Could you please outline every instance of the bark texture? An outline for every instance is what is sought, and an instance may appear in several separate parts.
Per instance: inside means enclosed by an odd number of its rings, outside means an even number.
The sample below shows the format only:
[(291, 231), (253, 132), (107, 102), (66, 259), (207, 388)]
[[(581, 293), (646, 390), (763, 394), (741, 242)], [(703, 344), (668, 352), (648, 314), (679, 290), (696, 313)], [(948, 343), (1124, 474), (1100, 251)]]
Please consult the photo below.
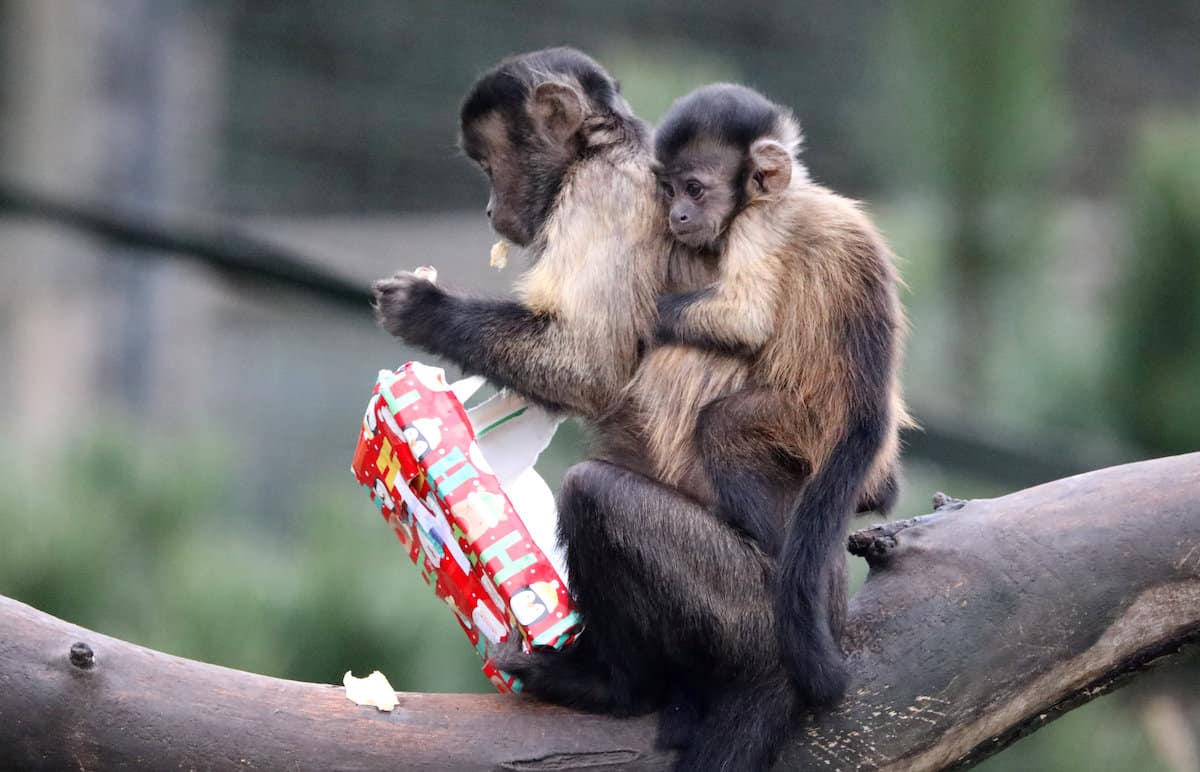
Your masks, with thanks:
[[(844, 705), (801, 725), (779, 768), (858, 770), (935, 770), (967, 767), (1200, 638), (1200, 453), (1094, 471), (995, 499), (963, 501), (940, 496), (932, 515), (853, 533), (849, 547), (872, 565), (867, 583), (852, 601), (845, 643), (856, 680)], [(194, 662), (123, 642), (50, 617), (18, 602), (0, 598), (0, 769), (41, 769), (534, 770), (607, 769), (666, 770), (672, 757), (652, 750), (653, 722), (581, 715), (514, 697), (401, 693), (396, 711), (383, 713), (347, 702), (340, 688), (286, 681)]]

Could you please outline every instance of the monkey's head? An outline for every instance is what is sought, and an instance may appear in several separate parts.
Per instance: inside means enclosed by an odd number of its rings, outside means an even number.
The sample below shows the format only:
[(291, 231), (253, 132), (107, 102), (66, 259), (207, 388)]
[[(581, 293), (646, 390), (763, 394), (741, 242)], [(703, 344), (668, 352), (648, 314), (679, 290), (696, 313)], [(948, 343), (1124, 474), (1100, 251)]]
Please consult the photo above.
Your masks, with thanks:
[(675, 102), (655, 134), (656, 172), (670, 211), (670, 228), (677, 241), (694, 248), (714, 248), (735, 216), (747, 206), (785, 191), (795, 175), (807, 176), (798, 159), (801, 137), (799, 128), (789, 112), (750, 88), (728, 84), (715, 84), (700, 88)]
[(621, 128), (642, 126), (631, 113), (615, 81), (599, 64), (579, 51), (568, 48), (554, 48), (510, 57), (480, 77), (468, 94), (460, 110), (460, 144), (465, 153), (480, 166), (489, 179), (491, 189), (486, 211), (495, 231), (515, 244), (526, 246), (535, 239), (550, 214), (568, 168), (591, 149), (626, 137)]

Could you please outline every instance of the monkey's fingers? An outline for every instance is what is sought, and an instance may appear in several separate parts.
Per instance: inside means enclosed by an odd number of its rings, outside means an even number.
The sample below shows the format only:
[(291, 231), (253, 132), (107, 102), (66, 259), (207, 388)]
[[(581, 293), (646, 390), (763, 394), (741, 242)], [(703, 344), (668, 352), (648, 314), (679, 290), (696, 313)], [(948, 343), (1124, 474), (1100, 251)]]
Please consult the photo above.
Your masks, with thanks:
[(528, 673), (535, 664), (536, 660), (534, 655), (525, 651), (522, 644), (521, 636), (514, 631), (510, 631), (509, 637), (495, 646), (489, 661), (498, 668), (508, 673), (519, 677)]
[(437, 277), (437, 271), (431, 267), (422, 267), (413, 272), (404, 271), (398, 272), (390, 277), (378, 280), (372, 284), (372, 295), (377, 308), (380, 302), (393, 296), (405, 294), (416, 282), (423, 281), (434, 283)]
[(402, 290), (403, 284), (394, 277), (378, 280), (372, 284), (371, 290), (372, 306), (376, 311), (380, 311), (385, 303)]

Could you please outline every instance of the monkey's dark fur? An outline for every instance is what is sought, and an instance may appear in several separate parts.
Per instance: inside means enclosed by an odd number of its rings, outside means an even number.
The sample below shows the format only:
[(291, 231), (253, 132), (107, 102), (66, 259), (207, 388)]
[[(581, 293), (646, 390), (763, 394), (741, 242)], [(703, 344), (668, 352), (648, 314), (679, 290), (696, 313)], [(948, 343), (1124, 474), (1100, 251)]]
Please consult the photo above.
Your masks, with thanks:
[[(474, 299), (452, 293), (406, 273), (376, 284), (376, 303), (381, 323), (392, 333), (545, 405), (583, 415), (597, 427), (600, 459), (570, 469), (559, 494), (560, 537), (566, 549), (570, 586), (588, 629), (575, 646), (563, 652), (525, 655), (512, 648), (501, 658), (535, 696), (580, 708), (626, 715), (661, 708), (660, 743), (682, 749), (679, 770), (766, 768), (791, 724), (797, 699), (784, 670), (772, 606), (777, 580), (772, 546), (712, 515), (726, 511), (706, 469), (696, 451), (697, 430), (733, 447), (746, 430), (729, 422), (735, 415), (701, 407), (721, 396), (740, 394), (753, 372), (746, 357), (687, 345), (654, 346), (657, 295), (700, 291), (719, 279), (717, 257), (673, 245), (654, 175), (647, 128), (631, 114), (610, 77), (589, 58), (570, 49), (554, 49), (507, 59), (479, 80), (462, 106), (462, 145), (493, 183), (489, 211), (496, 231), (531, 250), (532, 265), (518, 284), (518, 301)], [(735, 483), (772, 513), (789, 510), (807, 467), (783, 456)], [(820, 566), (824, 598), (844, 598), (844, 555)], [(822, 629), (839, 628), (842, 608), (833, 603)]]

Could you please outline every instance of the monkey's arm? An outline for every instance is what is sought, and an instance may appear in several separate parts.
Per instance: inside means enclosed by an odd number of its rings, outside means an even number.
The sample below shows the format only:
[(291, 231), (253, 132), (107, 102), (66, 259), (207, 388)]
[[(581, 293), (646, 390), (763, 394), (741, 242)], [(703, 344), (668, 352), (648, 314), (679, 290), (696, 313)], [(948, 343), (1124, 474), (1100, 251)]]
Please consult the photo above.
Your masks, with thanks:
[(599, 415), (630, 376), (637, 352), (622, 356), (601, 357), (588, 354), (595, 347), (555, 316), (536, 313), (516, 301), (464, 297), (405, 272), (374, 284), (374, 303), (379, 324), (394, 336), (456, 364), (466, 372), (481, 375), (499, 386), (509, 388), (548, 408), (567, 411), (591, 418)]
[(795, 446), (794, 438), (785, 438), (787, 419), (798, 408), (782, 395), (769, 390), (748, 388), (707, 404), (699, 413), (696, 423), (696, 448), (715, 496), (713, 506), (717, 517), (748, 536), (767, 554), (774, 558), (779, 555), (785, 536), (784, 528), (811, 467), (805, 459), (794, 456), (789, 450)]
[[(560, 537), (564, 543), (573, 596), (588, 627), (573, 651), (524, 655), (512, 648), (500, 666), (524, 681), (527, 693), (564, 704), (622, 714), (641, 710), (669, 695), (670, 701), (660, 717), (660, 744), (682, 748), (676, 770), (766, 769), (791, 726), (795, 697), (782, 672), (772, 633), (770, 602), (771, 564), (762, 552), (695, 502), (671, 488), (631, 470), (600, 461), (588, 461), (571, 468), (563, 480), (558, 500)], [(695, 672), (704, 672), (704, 687), (672, 674)], [(706, 692), (700, 711), (690, 690)], [(732, 683), (736, 688), (712, 687)]]
[(696, 291), (661, 295), (657, 301), (659, 317), (657, 336), (661, 342), (684, 344), (741, 356), (752, 356), (765, 344), (774, 330), (774, 292), (772, 287), (751, 285), (727, 276), (715, 285)]

